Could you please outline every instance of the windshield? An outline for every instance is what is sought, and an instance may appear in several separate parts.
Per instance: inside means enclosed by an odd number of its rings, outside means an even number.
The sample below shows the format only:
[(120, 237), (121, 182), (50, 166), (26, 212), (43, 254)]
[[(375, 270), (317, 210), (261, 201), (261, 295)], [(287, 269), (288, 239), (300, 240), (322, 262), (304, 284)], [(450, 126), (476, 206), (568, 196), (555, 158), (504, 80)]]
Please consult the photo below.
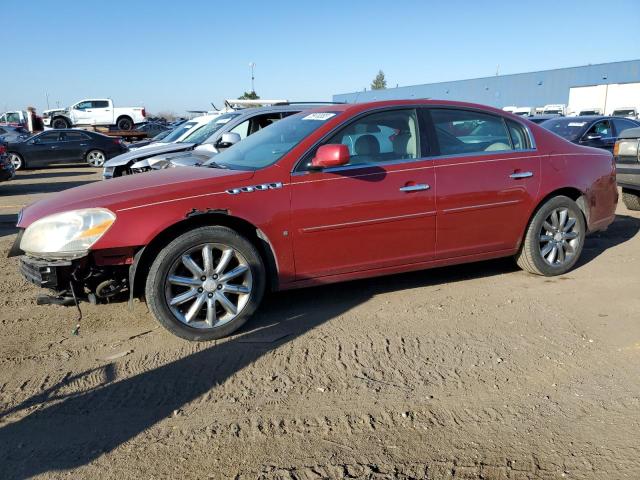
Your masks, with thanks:
[(229, 168), (243, 170), (254, 170), (266, 167), (276, 162), (305, 138), (321, 126), (328, 120), (336, 116), (339, 112), (327, 112), (307, 113), (303, 112), (286, 118), (266, 128), (262, 129), (204, 163), (211, 166), (221, 165)]
[(229, 113), (227, 114), (221, 115), (215, 118), (203, 127), (198, 129), (191, 133), (180, 142), (186, 143), (195, 143), (199, 144), (205, 141), (215, 132), (231, 120), (241, 114), (239, 113)]
[(540, 126), (572, 142), (579, 138), (585, 130), (589, 122), (581, 120), (566, 118), (562, 118), (558, 119), (551, 119), (540, 123)]
[(624, 110), (615, 110), (613, 113), (614, 116), (620, 116), (635, 115), (635, 110), (631, 109), (628, 109)]
[(182, 124), (174, 129), (171, 133), (166, 136), (163, 141), (169, 143), (173, 142), (179, 139), (183, 135), (190, 130), (199, 124), (196, 122), (187, 122)]

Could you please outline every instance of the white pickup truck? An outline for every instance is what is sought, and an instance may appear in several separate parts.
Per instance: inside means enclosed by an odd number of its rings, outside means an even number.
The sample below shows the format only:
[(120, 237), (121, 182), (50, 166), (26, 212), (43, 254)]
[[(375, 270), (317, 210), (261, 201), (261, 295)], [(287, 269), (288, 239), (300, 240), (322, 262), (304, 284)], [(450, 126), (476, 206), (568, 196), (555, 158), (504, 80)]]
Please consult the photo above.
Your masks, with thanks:
[(144, 107), (114, 107), (112, 99), (84, 99), (63, 110), (51, 112), (50, 116), (44, 120), (45, 125), (58, 129), (69, 128), (77, 126), (115, 126), (120, 130), (132, 130), (136, 125), (146, 121), (146, 113)]

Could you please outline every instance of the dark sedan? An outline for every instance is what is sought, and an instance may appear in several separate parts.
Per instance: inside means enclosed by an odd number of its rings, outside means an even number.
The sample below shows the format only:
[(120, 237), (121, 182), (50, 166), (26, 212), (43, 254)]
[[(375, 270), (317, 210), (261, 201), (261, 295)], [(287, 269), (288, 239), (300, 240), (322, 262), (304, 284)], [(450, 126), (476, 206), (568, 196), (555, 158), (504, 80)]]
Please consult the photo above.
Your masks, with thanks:
[(3, 181), (9, 180), (14, 177), (15, 171), (13, 166), (6, 152), (6, 146), (8, 145), (0, 140), (0, 182)]
[(40, 167), (56, 163), (87, 162), (90, 166), (101, 167), (106, 160), (126, 152), (127, 148), (120, 138), (109, 137), (99, 133), (82, 130), (65, 129), (63, 130), (48, 130), (19, 142), (9, 143), (7, 150), (10, 158), (16, 170), (34, 167)]
[(612, 152), (615, 144), (616, 138), (623, 130), (640, 126), (640, 122), (620, 117), (592, 116), (576, 116), (574, 117), (557, 117), (540, 123), (540, 126), (574, 143), (581, 145), (605, 149)]

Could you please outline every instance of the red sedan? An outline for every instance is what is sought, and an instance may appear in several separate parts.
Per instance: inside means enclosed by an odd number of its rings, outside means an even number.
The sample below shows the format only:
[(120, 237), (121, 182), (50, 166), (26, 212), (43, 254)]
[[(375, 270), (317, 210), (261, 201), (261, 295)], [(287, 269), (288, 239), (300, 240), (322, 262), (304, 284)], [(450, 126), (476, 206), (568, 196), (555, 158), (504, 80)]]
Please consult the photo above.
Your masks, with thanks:
[(439, 101), (391, 101), (331, 106), (294, 115), (260, 131), (217, 156), (202, 167), (176, 168), (73, 188), (23, 209), (19, 222), (20, 233), (12, 254), (21, 255), (21, 270), (28, 280), (58, 292), (50, 301), (69, 305), (74, 297), (102, 301), (126, 292), (131, 297), (144, 297), (159, 322), (176, 335), (191, 340), (211, 340), (235, 332), (257, 309), (266, 289), (287, 289), (513, 255), (527, 272), (548, 276), (566, 273), (578, 261), (587, 233), (606, 228), (613, 220), (618, 196), (612, 155), (606, 151), (575, 145), (525, 120), (502, 111), (473, 104)]

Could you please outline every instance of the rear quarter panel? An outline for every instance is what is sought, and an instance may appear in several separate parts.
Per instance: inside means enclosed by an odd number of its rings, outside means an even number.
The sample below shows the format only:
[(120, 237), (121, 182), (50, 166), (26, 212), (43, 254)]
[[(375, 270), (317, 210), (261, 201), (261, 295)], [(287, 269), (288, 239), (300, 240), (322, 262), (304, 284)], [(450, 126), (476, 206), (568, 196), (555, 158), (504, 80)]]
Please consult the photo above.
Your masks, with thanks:
[(542, 182), (540, 192), (540, 201), (557, 190), (565, 188), (571, 188), (579, 190), (585, 196), (587, 213), (587, 224), (590, 231), (606, 228), (614, 219), (618, 196), (615, 174), (615, 165), (612, 154), (606, 150), (576, 145), (565, 140), (535, 125), (536, 140), (547, 153), (541, 164)]

